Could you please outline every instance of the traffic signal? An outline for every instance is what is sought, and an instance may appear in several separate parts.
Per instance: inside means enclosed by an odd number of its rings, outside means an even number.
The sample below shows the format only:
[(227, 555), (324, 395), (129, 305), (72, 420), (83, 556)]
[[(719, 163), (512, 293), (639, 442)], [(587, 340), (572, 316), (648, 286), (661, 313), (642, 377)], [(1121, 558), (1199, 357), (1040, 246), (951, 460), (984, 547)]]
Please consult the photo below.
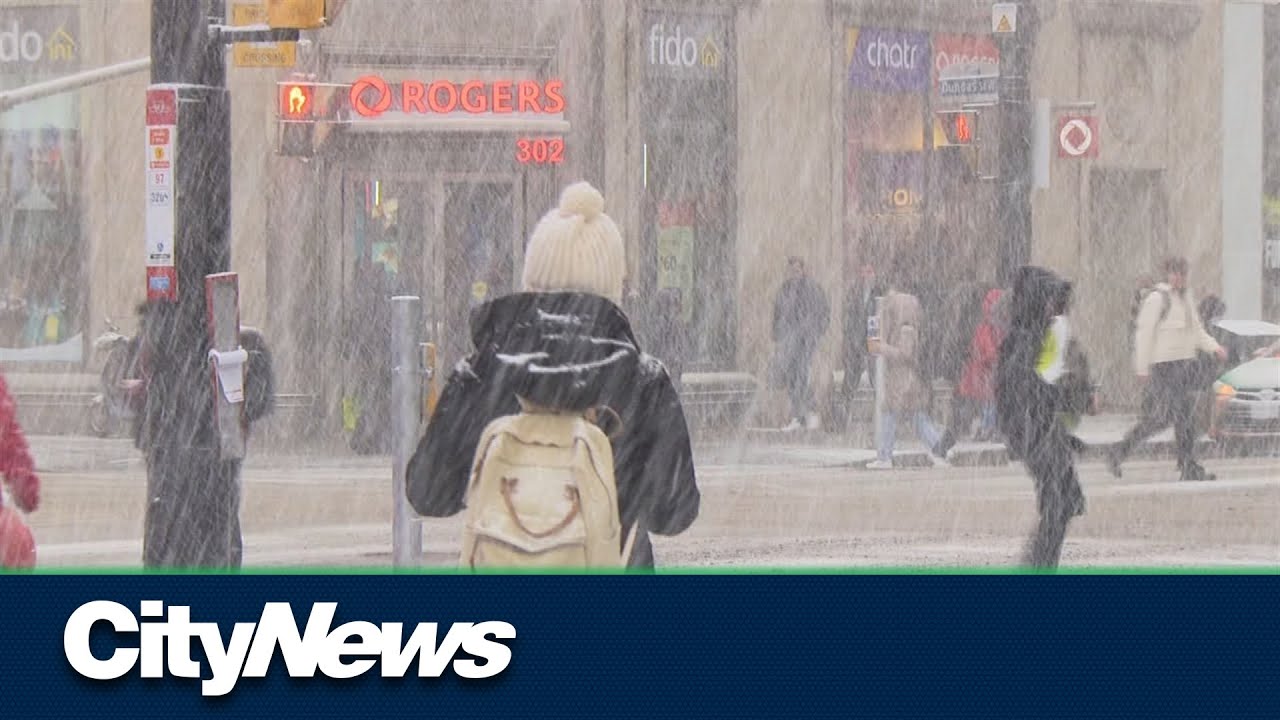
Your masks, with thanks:
[(948, 145), (971, 145), (975, 139), (977, 128), (977, 114), (972, 112), (945, 113), (941, 118), (941, 123)]
[(311, 83), (293, 82), (285, 82), (278, 85), (279, 98), (278, 113), (281, 119), (295, 121), (312, 120), (317, 116), (314, 110), (315, 102), (315, 85)]
[(315, 101), (316, 89), (314, 84), (301, 82), (284, 82), (278, 84), (279, 149), (281, 155), (293, 157), (311, 157), (314, 152), (313, 135), (315, 124)]
[(326, 0), (266, 0), (267, 23), (271, 28), (308, 30), (325, 27), (329, 21), (327, 13)]

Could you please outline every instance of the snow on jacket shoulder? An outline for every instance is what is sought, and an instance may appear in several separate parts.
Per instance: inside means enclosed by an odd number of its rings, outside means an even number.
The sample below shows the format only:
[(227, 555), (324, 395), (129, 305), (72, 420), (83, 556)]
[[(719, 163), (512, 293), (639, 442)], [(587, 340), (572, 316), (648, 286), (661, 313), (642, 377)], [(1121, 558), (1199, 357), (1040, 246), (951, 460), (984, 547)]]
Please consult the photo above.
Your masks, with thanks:
[(653, 566), (649, 532), (672, 536), (686, 529), (698, 515), (700, 503), (686, 421), (677, 394), (662, 363), (639, 352), (627, 318), (610, 301), (597, 296), (572, 293), (522, 293), (499, 298), (478, 308), (471, 321), (475, 352), (455, 369), (444, 388), (430, 423), (407, 467), (407, 498), (420, 515), (445, 518), (461, 511), (476, 449), (484, 428), (495, 418), (519, 412), (517, 394), (540, 406), (580, 411), (606, 404), (622, 418), (622, 432), (612, 443), (624, 538), (634, 524), (640, 523), (631, 565)]
[[(1220, 345), (1205, 331), (1190, 289), (1177, 293), (1166, 283), (1160, 283), (1145, 297), (1136, 323), (1134, 368), (1137, 375), (1148, 375), (1152, 364), (1182, 360), (1193, 359), (1197, 351), (1214, 352)], [(1162, 310), (1168, 297), (1169, 307), (1167, 314)]]

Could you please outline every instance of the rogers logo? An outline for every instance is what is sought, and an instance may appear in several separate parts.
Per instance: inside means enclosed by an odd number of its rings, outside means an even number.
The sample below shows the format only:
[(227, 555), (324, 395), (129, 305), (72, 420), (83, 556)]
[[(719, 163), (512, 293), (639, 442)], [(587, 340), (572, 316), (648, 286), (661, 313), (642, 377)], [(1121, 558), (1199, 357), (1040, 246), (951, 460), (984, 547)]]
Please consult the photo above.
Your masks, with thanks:
[[(361, 117), (378, 117), (389, 109), (393, 100), (390, 88), (384, 79), (378, 76), (364, 76), (355, 81), (351, 87), (349, 97), (351, 106)], [(365, 102), (364, 96), (369, 89), (377, 92), (377, 101), (371, 106)]]
[(554, 79), (544, 81), (520, 80), (467, 81), (460, 84), (445, 80), (428, 83), (417, 80), (404, 80), (392, 85), (380, 76), (368, 75), (358, 79), (351, 85), (349, 93), (350, 108), (361, 118), (377, 118), (394, 107), (402, 113), (433, 114), (447, 115), (460, 111), (471, 114), (561, 114), (566, 108), (562, 81)]

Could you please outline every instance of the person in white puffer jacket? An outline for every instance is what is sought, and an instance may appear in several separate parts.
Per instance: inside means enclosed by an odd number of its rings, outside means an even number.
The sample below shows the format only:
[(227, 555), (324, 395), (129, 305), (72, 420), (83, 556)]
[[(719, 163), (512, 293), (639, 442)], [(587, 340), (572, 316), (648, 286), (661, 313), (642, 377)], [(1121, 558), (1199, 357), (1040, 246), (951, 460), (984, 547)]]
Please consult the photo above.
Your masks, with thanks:
[(1107, 464), (1114, 476), (1120, 477), (1122, 463), (1136, 445), (1172, 424), (1175, 428), (1177, 463), (1183, 480), (1214, 480), (1215, 476), (1207, 472), (1194, 458), (1195, 428), (1193, 391), (1196, 386), (1198, 352), (1213, 353), (1221, 361), (1226, 359), (1226, 351), (1205, 331), (1193, 296), (1186, 286), (1188, 263), (1183, 257), (1171, 257), (1162, 264), (1167, 281), (1159, 284), (1145, 297), (1137, 319), (1134, 343), (1134, 369), (1143, 390), (1141, 419), (1122, 440), (1107, 451)]

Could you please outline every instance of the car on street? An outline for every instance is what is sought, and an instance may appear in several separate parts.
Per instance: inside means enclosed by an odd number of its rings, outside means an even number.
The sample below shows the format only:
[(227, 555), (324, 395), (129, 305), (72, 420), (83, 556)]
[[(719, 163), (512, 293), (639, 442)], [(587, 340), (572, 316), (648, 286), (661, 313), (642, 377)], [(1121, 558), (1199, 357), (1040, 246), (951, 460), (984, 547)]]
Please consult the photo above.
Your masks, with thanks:
[[(1280, 438), (1280, 345), (1275, 343), (1280, 337), (1280, 325), (1259, 321), (1221, 320), (1210, 331), (1228, 351), (1227, 370), (1220, 375), (1213, 386), (1209, 435), (1216, 440), (1225, 441), (1253, 438)], [(1255, 354), (1270, 347), (1261, 357)]]

